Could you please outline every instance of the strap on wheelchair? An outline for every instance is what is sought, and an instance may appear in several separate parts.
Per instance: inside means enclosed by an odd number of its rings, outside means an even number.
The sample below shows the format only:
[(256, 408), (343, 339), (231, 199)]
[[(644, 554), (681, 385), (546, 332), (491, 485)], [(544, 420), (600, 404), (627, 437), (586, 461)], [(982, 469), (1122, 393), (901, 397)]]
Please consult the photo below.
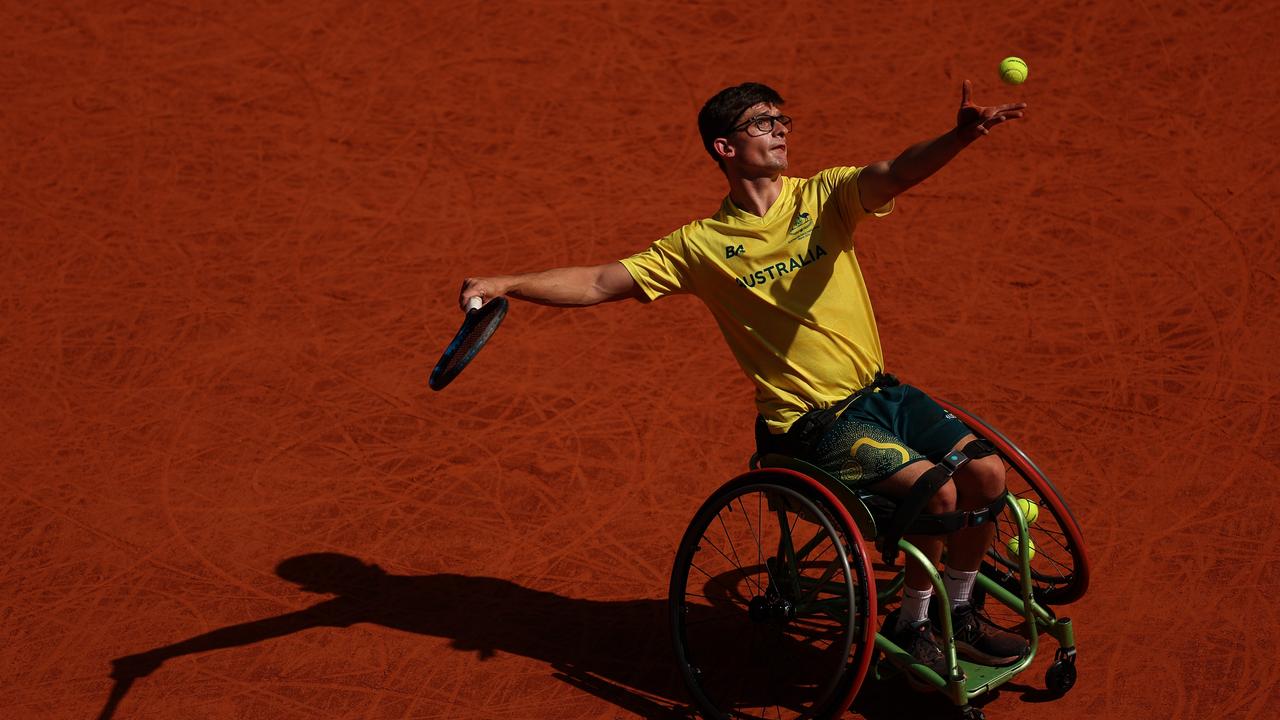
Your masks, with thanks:
[(980, 526), (993, 521), (999, 516), (1006, 506), (1003, 495), (988, 506), (973, 510), (934, 514), (920, 514), (904, 532), (905, 535), (946, 535), (968, 527)]
[(965, 445), (961, 450), (948, 453), (940, 462), (921, 475), (909, 491), (907, 497), (900, 501), (885, 528), (881, 548), (884, 561), (891, 566), (895, 564), (899, 550), (898, 541), (906, 534), (934, 535), (951, 533), (966, 527), (981, 525), (994, 520), (1005, 507), (1003, 496), (987, 507), (974, 510), (935, 514), (923, 514), (924, 509), (934, 494), (949, 481), (952, 475), (971, 460), (985, 457), (995, 453), (995, 447), (984, 439), (976, 439)]
[(847, 397), (826, 408), (809, 411), (794, 422), (784, 439), (786, 453), (795, 457), (806, 458), (811, 456), (818, 443), (845, 410), (860, 397), (883, 388), (899, 386), (901, 382), (891, 373), (877, 373), (871, 383), (859, 389)]

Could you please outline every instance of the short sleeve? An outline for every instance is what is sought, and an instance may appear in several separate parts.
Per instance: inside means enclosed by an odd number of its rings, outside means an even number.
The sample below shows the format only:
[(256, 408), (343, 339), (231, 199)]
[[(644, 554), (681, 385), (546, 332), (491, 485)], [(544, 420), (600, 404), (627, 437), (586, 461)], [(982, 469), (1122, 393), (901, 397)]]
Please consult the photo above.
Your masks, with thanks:
[(648, 248), (620, 261), (649, 301), (671, 294), (692, 292), (692, 284), (689, 271), (690, 264), (684, 239), (685, 229), (683, 228), (655, 242)]
[(836, 200), (840, 215), (851, 228), (864, 219), (871, 217), (883, 217), (891, 213), (894, 208), (894, 203), (892, 199), (882, 207), (869, 212), (862, 205), (858, 187), (858, 177), (863, 168), (859, 167), (837, 167), (823, 171), (820, 175), (821, 180), (830, 197)]

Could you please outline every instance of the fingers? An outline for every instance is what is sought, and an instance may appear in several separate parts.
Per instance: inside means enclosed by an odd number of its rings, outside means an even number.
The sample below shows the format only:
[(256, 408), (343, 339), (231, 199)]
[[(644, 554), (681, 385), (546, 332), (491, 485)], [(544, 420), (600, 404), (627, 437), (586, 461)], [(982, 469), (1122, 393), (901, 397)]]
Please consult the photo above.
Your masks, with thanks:
[(492, 276), (490, 277), (473, 277), (464, 279), (458, 298), (459, 307), (465, 312), (480, 307), (491, 300), (504, 295), (509, 291), (511, 286), (507, 283), (504, 276)]
[(988, 119), (981, 124), (981, 127), (988, 130), (1007, 120), (1004, 116), (995, 116)]
[(477, 308), (483, 303), (483, 299), (485, 295), (481, 280), (477, 278), (466, 278), (463, 283), (459, 293), (459, 307), (465, 312), (473, 308), (473, 303)]
[[(979, 109), (985, 112), (996, 112), (1019, 111), (1027, 108), (1027, 103), (1023, 102), (1019, 102), (987, 107), (980, 107)], [(961, 109), (972, 106), (972, 82), (967, 79), (962, 82), (962, 88)]]
[(978, 125), (978, 127), (983, 135), (988, 134), (990, 129), (1004, 122), (1021, 118), (1023, 117), (1023, 113), (1017, 111), (1006, 113), (999, 113), (993, 115)]
[(1022, 118), (1025, 114), (1020, 110), (1015, 110), (1011, 111), (997, 112), (996, 116), (1006, 120)]

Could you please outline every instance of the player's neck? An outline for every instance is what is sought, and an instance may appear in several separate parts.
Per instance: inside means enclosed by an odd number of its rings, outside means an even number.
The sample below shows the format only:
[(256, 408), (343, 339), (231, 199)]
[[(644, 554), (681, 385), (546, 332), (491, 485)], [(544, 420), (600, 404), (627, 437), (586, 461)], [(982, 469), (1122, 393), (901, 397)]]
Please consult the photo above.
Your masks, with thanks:
[(759, 217), (765, 216), (779, 196), (783, 185), (781, 173), (770, 176), (747, 178), (728, 174), (729, 192), (729, 197), (736, 207)]

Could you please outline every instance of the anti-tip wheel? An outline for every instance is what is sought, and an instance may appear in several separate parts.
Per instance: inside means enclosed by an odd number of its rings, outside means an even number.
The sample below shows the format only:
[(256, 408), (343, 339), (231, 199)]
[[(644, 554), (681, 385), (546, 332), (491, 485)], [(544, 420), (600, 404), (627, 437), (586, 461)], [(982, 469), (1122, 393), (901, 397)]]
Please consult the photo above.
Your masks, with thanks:
[(1045, 684), (1047, 689), (1057, 696), (1061, 696), (1068, 692), (1075, 684), (1077, 677), (1077, 672), (1073, 659), (1058, 659), (1047, 670), (1045, 676)]

